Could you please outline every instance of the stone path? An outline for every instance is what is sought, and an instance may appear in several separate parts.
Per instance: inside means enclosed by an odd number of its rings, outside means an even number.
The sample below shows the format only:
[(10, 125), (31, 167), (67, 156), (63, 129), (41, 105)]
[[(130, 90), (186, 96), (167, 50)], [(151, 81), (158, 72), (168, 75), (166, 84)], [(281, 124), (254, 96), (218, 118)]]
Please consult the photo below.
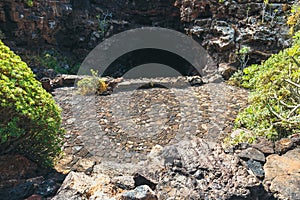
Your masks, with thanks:
[[(235, 119), (239, 110), (246, 106), (248, 91), (230, 86), (223, 82), (217, 83), (209, 83), (196, 87), (189, 86), (187, 80), (183, 77), (175, 78), (123, 80), (110, 96), (79, 96), (73, 87), (56, 89), (54, 93), (56, 101), (63, 109), (63, 126), (66, 130), (64, 149), (64, 155), (56, 165), (56, 171), (68, 174), (53, 200), (75, 199), (114, 200), (149, 199), (153, 200), (212, 199), (299, 199), (299, 155), (300, 135), (296, 134), (290, 138), (284, 138), (276, 142), (268, 141), (264, 138), (259, 138), (256, 144), (251, 145), (243, 143), (229, 149), (224, 149), (221, 142), (232, 130)], [(283, 159), (286, 165), (278, 165)], [(240, 129), (233, 132), (245, 131)]]
[[(82, 96), (77, 94), (75, 88), (60, 88), (55, 90), (54, 96), (59, 105), (63, 108), (63, 126), (66, 130), (66, 135), (64, 147), (65, 154), (56, 167), (60, 171), (66, 173), (71, 170), (79, 171), (86, 170), (97, 163), (104, 162), (109, 162), (121, 164), (135, 164), (146, 159), (153, 146), (158, 145), (162, 146), (176, 144), (180, 141), (195, 136), (214, 142), (220, 141), (231, 131), (235, 117), (240, 109), (244, 107), (248, 93), (242, 89), (230, 86), (224, 83), (210, 83), (197, 87), (191, 87), (186, 84), (183, 76), (178, 78), (168, 78), (152, 80), (140, 80), (140, 85), (134, 80), (124, 80), (124, 82), (131, 86), (131, 90), (126, 89), (125, 84), (116, 89), (111, 95), (105, 96)], [(180, 84), (169, 85), (165, 88), (136, 89), (140, 86), (154, 82), (163, 85), (167, 85), (166, 83), (176, 82)], [(88, 165), (83, 168), (82, 165)]]

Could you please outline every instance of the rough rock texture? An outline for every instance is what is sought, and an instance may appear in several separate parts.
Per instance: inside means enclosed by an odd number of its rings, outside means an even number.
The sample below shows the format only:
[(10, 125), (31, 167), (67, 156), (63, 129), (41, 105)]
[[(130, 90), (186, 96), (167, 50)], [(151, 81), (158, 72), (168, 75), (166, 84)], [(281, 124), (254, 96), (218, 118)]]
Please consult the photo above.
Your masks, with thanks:
[(266, 59), (270, 54), (289, 44), (285, 39), (287, 29), (282, 26), (285, 22), (284, 13), (290, 6), (290, 1), (272, 1), (266, 6), (260, 1), (242, 1), (226, 0), (222, 2), (215, 0), (163, 0), (159, 1), (151, 0), (147, 1), (95, 0), (77, 1), (71, 0), (51, 1), (53, 0), (33, 1), (33, 7), (29, 6), (21, 0), (12, 1), (6, 0), (0, 2), (0, 28), (7, 38), (6, 42), (19, 53), (24, 55), (30, 50), (40, 53), (46, 49), (55, 49), (80, 61), (98, 44), (105, 38), (122, 31), (143, 26), (156, 26), (174, 29), (190, 34), (205, 47), (217, 62), (234, 62), (238, 65), (234, 52), (244, 45), (251, 47), (249, 63), (258, 62), (262, 59)]
[(275, 152), (279, 154), (282, 154), (286, 152), (292, 148), (295, 144), (291, 138), (284, 138), (280, 139), (281, 140), (275, 142)]
[(26, 199), (24, 198), (33, 199), (46, 198), (50, 196), (54, 196), (59, 188), (65, 176), (56, 172), (51, 170), (47, 170), (42, 168), (35, 163), (24, 157), (20, 155), (5, 155), (0, 157), (0, 199), (4, 200), (19, 199)]
[[(65, 154), (56, 165), (56, 169), (63, 174), (68, 174), (61, 186), (64, 176), (60, 174), (51, 172), (37, 174), (39, 170), (38, 166), (22, 156), (8, 157), (0, 157), (0, 199), (51, 199), (54, 195), (54, 200), (77, 199), (119, 200), (124, 199), (247, 199), (275, 199), (273, 194), (282, 199), (299, 199), (299, 148), (300, 134), (295, 134), (288, 138), (280, 140), (277, 146), (272, 142), (260, 138), (256, 144), (240, 144), (230, 150), (224, 151), (219, 141), (231, 132), (233, 122), (238, 110), (244, 107), (247, 91), (221, 83), (210, 83), (197, 87), (189, 87), (182, 90), (173, 87), (173, 91), (179, 90), (175, 100), (172, 95), (161, 95), (167, 91), (162, 88), (151, 88), (140, 90), (131, 96), (133, 104), (126, 104), (124, 92), (119, 91), (107, 96), (81, 96), (82, 100), (89, 102), (94, 98), (100, 102), (96, 107), (88, 107), (78, 115), (83, 124), (75, 123), (74, 108), (81, 101), (74, 97), (74, 88), (56, 88), (54, 94), (56, 100), (63, 109), (63, 126), (66, 130), (65, 141), (63, 148)], [(93, 132), (94, 128), (87, 123), (93, 119), (98, 119), (106, 134), (112, 139), (110, 145), (104, 143), (96, 144), (103, 141), (104, 136), (89, 134), (90, 140), (83, 140), (83, 131), (86, 129)], [(164, 119), (168, 118), (173, 119), (177, 105), (177, 100), (181, 103), (180, 124), (174, 124), (162, 134), (154, 134), (152, 127), (160, 126)], [(141, 119), (136, 122), (144, 124), (150, 131), (137, 136), (135, 131), (126, 130), (128, 124), (125, 118), (137, 117)], [(107, 108), (112, 108), (110, 104), (117, 105), (116, 109), (124, 108), (128, 109), (138, 105), (139, 113), (134, 109), (133, 115), (125, 115), (121, 117), (114, 112), (106, 112)], [(165, 110), (155, 111), (165, 105), (160, 103), (158, 107), (151, 107), (148, 103), (160, 102), (161, 99), (170, 101), (168, 105), (171, 110), (171, 116)], [(128, 83), (117, 89), (126, 89), (126, 85), (149, 80), (145, 79), (139, 80), (124, 80)], [(126, 126), (118, 127), (112, 123), (121, 122), (122, 118), (125, 122)], [(281, 156), (274, 154), (275, 149), (285, 149), (277, 153), (288, 152)], [(142, 137), (151, 135), (151, 139), (141, 142)], [(197, 98), (199, 103), (193, 103), (190, 94)], [(99, 110), (98, 116), (92, 116), (93, 109)], [(170, 130), (178, 130), (176, 137)], [(95, 154), (97, 148), (104, 154)], [(177, 81), (182, 81), (183, 77), (177, 77)], [(172, 82), (175, 78), (169, 78), (167, 82)], [(150, 120), (144, 119), (146, 113)], [(139, 128), (136, 123), (134, 130)], [(156, 80), (164, 81), (165, 78)], [(265, 156), (267, 161), (265, 165)]]
[[(112, 1), (108, 0), (100, 0), (92, 1), (88, 0), (82, 1), (65, 0), (59, 1), (46, 0), (40, 1), (34, 1), (32, 8), (21, 0), (13, 1), (5, 0), (0, 2), (0, 29), (4, 32), (7, 39), (13, 43), (18, 47), (29, 48), (32, 50), (52, 48), (58, 49), (68, 53), (74, 55), (74, 58), (78, 57), (82, 60), (89, 52), (93, 48), (102, 41), (103, 36), (107, 37), (111, 35), (125, 30), (143, 26), (158, 26), (176, 29), (180, 29), (179, 13), (177, 8), (173, 6), (173, 0), (155, 1), (156, 0), (144, 1), (132, 1), (128, 0), (124, 1), (116, 0)], [(105, 22), (102, 20), (107, 16)], [(14, 40), (17, 36), (18, 40)], [(8, 46), (15, 46), (13, 44)]]
[[(19, 155), (14, 155), (16, 156), (1, 156), (0, 159), (0, 186), (1, 188), (6, 187), (10, 187), (18, 184), (22, 182), (22, 179), (24, 183), (24, 179), (28, 178), (36, 173), (37, 168), (38, 170), (38, 166), (34, 163), (24, 157)], [(14, 182), (8, 180), (15, 178), (17, 176), (19, 176), (19, 180), (15, 180)]]
[(222, 2), (217, 0), (176, 0), (175, 5), (180, 9), (181, 15), (181, 19), (185, 24), (185, 29), (188, 34), (195, 36), (200, 42), (218, 62), (222, 61), (229, 62), (236, 62), (234, 52), (244, 46), (250, 47), (250, 62), (256, 62), (261, 59), (265, 59), (271, 54), (288, 45), (288, 43), (285, 39), (287, 35), (287, 30), (283, 25), (285, 24), (284, 13), (289, 8), (288, 1), (269, 1), (268, 5), (264, 4), (262, 0), (250, 1), (242, 1), (226, 0)]
[(125, 192), (117, 199), (122, 200), (133, 200), (131, 199), (140, 200), (158, 200), (158, 199), (156, 195), (151, 189), (149, 186), (145, 185), (142, 185), (135, 188), (135, 189), (131, 191)]
[(226, 80), (228, 80), (231, 76), (232, 75), (237, 71), (237, 68), (226, 63), (219, 63), (218, 73)]
[[(52, 199), (54, 200), (73, 199), (87, 199), (92, 196), (95, 195), (95, 192), (100, 190), (101, 189), (105, 190), (109, 190), (109, 186), (106, 185), (108, 185), (110, 180), (108, 176), (102, 174), (98, 174), (96, 177), (92, 177), (85, 174), (81, 172), (70, 172), (64, 181), (56, 196)], [(108, 198), (106, 195), (105, 198), (102, 199), (104, 199)]]
[(296, 149), (289, 151), (285, 154), (281, 156), (274, 154), (267, 157), (266, 163), (264, 167), (265, 172), (265, 176), (264, 185), (266, 189), (272, 191), (278, 199), (300, 199), (300, 147), (296, 148)]
[(251, 147), (241, 151), (241, 153), (239, 153), (239, 157), (243, 158), (250, 159), (262, 162), (265, 162), (265, 157), (263, 153), (258, 150), (254, 148), (251, 148)]
[(236, 156), (224, 153), (218, 144), (195, 138), (180, 142), (178, 144), (165, 147), (157, 157), (157, 161), (162, 161), (167, 168), (164, 170), (156, 171), (149, 166), (144, 169), (144, 173), (152, 177), (158, 174), (161, 176), (157, 176), (158, 182), (156, 190), (160, 199), (166, 199), (171, 197), (179, 199), (228, 199), (234, 196), (248, 198), (253, 195), (248, 188), (250, 188), (260, 184), (256, 177), (248, 173), (246, 168), (239, 164), (239, 158)]
[[(249, 199), (258, 198), (265, 198), (269, 195), (260, 187), (260, 181), (253, 175), (248, 172), (247, 168), (240, 164), (239, 156), (227, 154), (223, 152), (221, 146), (215, 143), (208, 143), (201, 139), (197, 138), (190, 138), (190, 140), (184, 140), (175, 145), (170, 145), (165, 147), (155, 146), (149, 154), (146, 160), (134, 165), (128, 164), (134, 172), (140, 174), (140, 178), (135, 178), (125, 175), (131, 171), (123, 170), (124, 178), (116, 175), (122, 167), (117, 168), (109, 163), (105, 164), (104, 163), (94, 166), (92, 174), (89, 176), (81, 172), (70, 172), (54, 199), (104, 199), (166, 199), (170, 198), (181, 199), (218, 199), (241, 198)], [(132, 181), (134, 179), (134, 190)], [(101, 173), (105, 171), (105, 175)]]
[[(219, 138), (224, 138), (223, 132), (228, 134), (231, 128), (234, 117), (239, 109), (245, 106), (242, 102), (247, 96), (247, 91), (221, 83), (210, 83), (197, 87), (188, 87), (183, 90), (175, 87), (171, 89), (176, 93), (176, 99), (163, 88), (150, 88), (136, 91), (126, 90), (126, 84), (135, 84), (149, 80), (144, 79), (140, 80), (124, 80), (118, 87), (118, 92), (114, 91), (112, 95), (97, 97), (97, 120), (113, 144), (96, 144), (102, 141), (98, 132), (92, 133), (94, 129), (90, 129), (88, 137), (93, 140), (82, 142), (85, 125), (81, 125), (72, 112), (72, 107), (81, 102), (74, 99), (74, 90), (70, 88), (59, 88), (54, 92), (55, 98), (64, 109), (63, 118), (63, 126), (67, 129), (66, 140), (64, 147), (65, 155), (56, 166), (57, 170), (67, 173), (73, 178), (67, 180), (55, 198), (66, 199), (77, 198), (106, 199), (116, 199), (125, 194), (142, 194), (135, 191), (137, 187), (147, 185), (159, 199), (214, 199), (219, 198), (224, 199), (245, 197), (246, 199), (261, 198), (269, 196), (260, 184), (261, 182), (242, 162), (238, 155), (233, 153), (227, 154), (223, 151), (221, 145), (216, 143)], [(88, 106), (81, 112), (79, 120), (84, 124), (91, 116), (93, 107)], [(169, 118), (175, 120), (180, 120), (180, 124), (168, 124), (161, 134), (153, 127), (159, 127)], [(110, 180), (96, 188), (96, 176), (106, 174)], [(184, 81), (184, 77), (170, 78), (155, 79), (154, 82), (179, 82)], [(119, 115), (123, 108), (131, 111), (132, 115)], [(134, 130), (128, 129), (131, 117), (138, 123), (130, 125)], [(128, 94), (134, 103), (128, 104), (126, 100)], [(178, 101), (180, 101), (181, 113), (177, 114)], [(85, 164), (87, 159), (97, 161), (90, 164)], [(87, 103), (92, 97), (81, 97)], [(99, 150), (99, 157), (90, 155)], [(85, 190), (81, 189), (83, 182), (86, 182)], [(140, 128), (143, 128), (143, 135), (138, 134)], [(74, 177), (81, 177), (79, 180), (73, 182)], [(193, 95), (199, 102), (194, 104)], [(168, 105), (165, 110), (161, 110), (164, 104)], [(161, 105), (158, 107), (153, 106), (157, 102)], [(178, 131), (175, 137), (172, 130)], [(109, 108), (117, 109), (110, 112)], [(121, 126), (123, 122), (127, 126)], [(152, 139), (147, 139), (148, 135)], [(65, 186), (71, 184), (69, 188)], [(74, 191), (74, 186), (78, 187)]]
[(267, 138), (258, 138), (254, 144), (252, 144), (252, 148), (253, 147), (259, 150), (265, 154), (270, 154), (274, 153), (274, 142), (271, 141), (266, 139)]

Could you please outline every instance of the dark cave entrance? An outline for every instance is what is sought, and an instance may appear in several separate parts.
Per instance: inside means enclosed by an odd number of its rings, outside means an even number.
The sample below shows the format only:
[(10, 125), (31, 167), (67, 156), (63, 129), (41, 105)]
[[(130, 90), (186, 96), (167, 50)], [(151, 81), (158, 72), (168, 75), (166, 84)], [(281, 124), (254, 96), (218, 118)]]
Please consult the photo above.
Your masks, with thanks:
[(146, 64), (155, 63), (164, 65), (169, 67), (175, 70), (183, 76), (201, 76), (199, 71), (188, 61), (179, 55), (169, 51), (160, 49), (152, 48), (144, 48), (142, 49), (134, 50), (124, 54), (119, 57), (111, 63), (103, 73), (102, 76), (108, 76), (116, 78), (124, 76), (127, 72), (136, 67)]

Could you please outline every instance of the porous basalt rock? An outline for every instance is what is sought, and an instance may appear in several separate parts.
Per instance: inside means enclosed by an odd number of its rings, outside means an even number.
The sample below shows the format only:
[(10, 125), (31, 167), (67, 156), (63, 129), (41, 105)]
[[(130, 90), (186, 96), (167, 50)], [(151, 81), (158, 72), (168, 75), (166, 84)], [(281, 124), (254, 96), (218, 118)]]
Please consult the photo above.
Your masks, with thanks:
[(235, 51), (240, 49), (244, 46), (250, 47), (250, 58), (249, 63), (254, 63), (267, 58), (273, 53), (277, 52), (281, 49), (288, 46), (288, 41), (286, 40), (288, 33), (285, 23), (285, 12), (289, 9), (290, 5), (288, 1), (269, 1), (268, 5), (261, 1), (240, 1), (228, 0), (224, 1), (212, 0), (176, 0), (175, 4), (180, 10), (181, 21), (185, 24), (185, 29), (187, 33), (191, 35), (201, 43), (218, 62), (233, 62), (237, 61)]
[(7, 43), (22, 55), (34, 52), (41, 52), (46, 49), (55, 49), (81, 62), (89, 52), (105, 38), (126, 30), (146, 26), (156, 26), (174, 29), (192, 35), (212, 56), (219, 63), (223, 62), (227, 63), (236, 62), (235, 51), (240, 49), (244, 46), (250, 47), (250, 58), (249, 63), (257, 63), (290, 44), (286, 38), (288, 30), (285, 26), (285, 13), (291, 6), (291, 1), (269, 1), (268, 6), (261, 1), (241, 1), (227, 0), (223, 2), (216, 0), (167, 0), (157, 1), (153, 0), (145, 1), (122, 1), (118, 0), (74, 1), (70, 0), (56, 1), (34, 1), (33, 6), (29, 7), (23, 0), (13, 1), (5, 0), (0, 2), (0, 29), (5, 34)]

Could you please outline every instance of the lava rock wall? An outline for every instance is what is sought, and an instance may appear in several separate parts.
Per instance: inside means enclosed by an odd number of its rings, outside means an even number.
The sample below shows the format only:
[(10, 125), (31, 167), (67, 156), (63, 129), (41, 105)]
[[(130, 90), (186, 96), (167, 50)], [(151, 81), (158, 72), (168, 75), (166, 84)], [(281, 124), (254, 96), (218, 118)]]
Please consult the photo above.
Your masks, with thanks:
[(245, 0), (226, 0), (222, 1), (216, 0), (176, 0), (175, 4), (180, 10), (181, 21), (185, 24), (185, 30), (202, 44), (218, 62), (236, 62), (235, 51), (240, 49), (245, 46), (250, 48), (250, 63), (256, 63), (270, 56), (270, 54), (275, 53), (279, 50), (289, 45), (288, 36), (288, 28), (286, 25), (286, 16), (287, 12), (290, 8), (292, 1), (282, 0), (272, 0), (267, 4), (262, 0), (249, 1)]
[(41, 1), (33, 0), (33, 6), (22, 0), (1, 0), (0, 5), (0, 29), (4, 34), (6, 43), (21, 55), (30, 52), (39, 52), (46, 49), (56, 49), (67, 53), (80, 61), (84, 59), (87, 54), (105, 38), (125, 30), (145, 26), (156, 26), (174, 29), (188, 34), (194, 37), (201, 45), (205, 47), (217, 62), (236, 63), (235, 51), (245, 46), (250, 47), (250, 63), (257, 63), (290, 44), (287, 39), (288, 29), (285, 24), (286, 19), (285, 15), (290, 8), (292, 1), (285, 0), (281, 1), (277, 0), (270, 1), (265, 5), (262, 0), (251, 1), (217, 0), (149, 0), (145, 1), (129, 0), (45, 0)]

